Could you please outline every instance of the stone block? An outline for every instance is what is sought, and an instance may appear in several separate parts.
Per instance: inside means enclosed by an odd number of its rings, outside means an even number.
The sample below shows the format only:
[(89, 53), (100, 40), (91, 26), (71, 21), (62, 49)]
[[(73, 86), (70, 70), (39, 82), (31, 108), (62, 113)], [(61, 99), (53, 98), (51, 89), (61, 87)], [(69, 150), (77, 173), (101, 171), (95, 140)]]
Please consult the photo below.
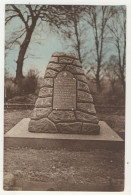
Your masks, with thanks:
[(43, 87), (42, 87), (39, 92), (39, 93), (38, 97), (42, 97), (43, 98), (48, 97), (52, 97), (53, 93), (53, 88)]
[(63, 133), (71, 133), (69, 134), (74, 133), (80, 133), (81, 132), (82, 124), (81, 122), (76, 122), (72, 123), (57, 123), (56, 125), (58, 132)]
[(49, 69), (47, 69), (45, 75), (44, 79), (45, 78), (54, 78), (58, 73), (59, 72)]
[(51, 112), (52, 111), (52, 107), (48, 107), (46, 108), (35, 108), (32, 113), (31, 118), (32, 119), (37, 120), (42, 118), (46, 118)]
[(43, 86), (46, 87), (53, 87), (53, 78), (44, 78), (43, 82)]
[(58, 57), (53, 57), (52, 55), (50, 62), (53, 62), (58, 63)]
[(71, 122), (76, 120), (75, 117), (74, 112), (72, 111), (66, 111), (54, 110), (49, 114), (48, 118), (54, 122), (56, 123), (61, 122)]
[(77, 109), (84, 112), (94, 114), (96, 114), (96, 112), (94, 104), (90, 103), (77, 103)]
[(48, 68), (50, 68), (57, 71), (62, 71), (63, 69), (66, 65), (65, 64), (61, 64), (49, 63), (48, 66)]
[(82, 66), (79, 60), (75, 60), (73, 61), (73, 65), (74, 65), (82, 67)]
[(98, 120), (97, 117), (86, 113), (84, 113), (80, 111), (75, 111), (77, 121), (86, 122), (97, 124), (98, 124)]
[(57, 130), (55, 124), (47, 118), (43, 118), (39, 120), (31, 120), (29, 124), (29, 130), (28, 128), (29, 132), (44, 133), (57, 133)]
[(38, 98), (35, 104), (36, 109), (37, 108), (41, 108), (50, 107), (52, 106), (52, 97), (47, 97), (45, 98)]
[(92, 103), (93, 102), (93, 98), (92, 98), (91, 94), (88, 93), (84, 91), (81, 91), (77, 90), (77, 101), (80, 102), (85, 102)]
[(80, 81), (87, 83), (87, 80), (85, 75), (75, 75), (75, 78)]
[(83, 134), (94, 135), (98, 135), (100, 132), (100, 126), (97, 124), (87, 123), (83, 123), (82, 128), (82, 132)]
[(59, 57), (59, 63), (72, 64), (73, 62), (73, 58), (63, 57)]
[(89, 93), (90, 91), (88, 85), (86, 83), (79, 81), (77, 83), (77, 89), (79, 89), (85, 91)]
[(73, 65), (67, 65), (66, 68), (66, 70), (71, 72), (73, 74), (83, 74), (84, 76), (84, 70), (83, 72), (82, 68), (77, 67)]
[(70, 57), (76, 59), (78, 59), (77, 55), (73, 53), (68, 53), (60, 52), (56, 52), (52, 55), (55, 57), (62, 57), (60, 56), (65, 57)]

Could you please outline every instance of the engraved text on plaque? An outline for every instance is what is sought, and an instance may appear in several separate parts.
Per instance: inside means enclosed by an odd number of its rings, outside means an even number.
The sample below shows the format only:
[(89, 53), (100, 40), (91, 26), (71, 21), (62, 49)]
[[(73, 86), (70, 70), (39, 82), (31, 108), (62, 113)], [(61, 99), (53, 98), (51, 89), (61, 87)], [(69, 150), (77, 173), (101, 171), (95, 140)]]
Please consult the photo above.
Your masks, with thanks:
[(54, 85), (53, 102), (53, 109), (58, 109), (71, 110), (75, 110), (76, 108), (76, 80), (70, 72), (66, 71), (61, 71), (54, 80)]

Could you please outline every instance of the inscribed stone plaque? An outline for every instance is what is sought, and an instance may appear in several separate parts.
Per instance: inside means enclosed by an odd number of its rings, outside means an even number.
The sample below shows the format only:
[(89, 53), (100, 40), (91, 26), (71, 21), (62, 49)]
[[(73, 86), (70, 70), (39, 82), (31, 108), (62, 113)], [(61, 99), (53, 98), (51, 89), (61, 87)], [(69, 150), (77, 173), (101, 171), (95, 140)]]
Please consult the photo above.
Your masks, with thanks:
[(54, 80), (54, 85), (53, 102), (53, 109), (58, 109), (63, 110), (61, 109), (68, 110), (75, 110), (76, 108), (76, 80), (70, 72), (66, 71), (61, 71)]

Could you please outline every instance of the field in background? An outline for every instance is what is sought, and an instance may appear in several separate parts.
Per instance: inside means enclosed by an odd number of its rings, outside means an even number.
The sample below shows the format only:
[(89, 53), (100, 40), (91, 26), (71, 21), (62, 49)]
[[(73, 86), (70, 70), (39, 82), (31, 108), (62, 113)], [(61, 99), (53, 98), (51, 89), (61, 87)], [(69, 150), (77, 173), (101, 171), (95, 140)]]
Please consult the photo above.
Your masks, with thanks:
[[(38, 95), (39, 91), (43, 84), (43, 78), (37, 76), (35, 72), (30, 72), (33, 74), (30, 74), (23, 79), (22, 86), (23, 90), (20, 92), (17, 85), (14, 82), (14, 78), (5, 78), (5, 103), (30, 103), (35, 103), (35, 101)], [(111, 83), (107, 80), (106, 79), (101, 82), (101, 91), (99, 92), (98, 93), (96, 84), (93, 79), (88, 78), (88, 85), (94, 100), (95, 105), (101, 105), (120, 106), (125, 106), (125, 94), (124, 94), (122, 86), (120, 82), (116, 81), (112, 87)]]
[[(123, 110), (119, 111), (119, 112), (115, 110), (113, 111), (109, 109), (106, 108), (105, 111), (103, 109), (101, 113), (100, 110), (101, 110), (100, 107), (97, 111), (97, 115), (99, 119), (99, 120), (103, 120), (117, 132), (124, 131), (125, 129), (125, 121), (124, 112)], [(5, 133), (9, 130), (22, 119), (25, 118), (30, 118), (31, 112), (31, 110), (15, 109), (5, 109), (4, 116), (4, 123), (5, 121), (4, 131)]]

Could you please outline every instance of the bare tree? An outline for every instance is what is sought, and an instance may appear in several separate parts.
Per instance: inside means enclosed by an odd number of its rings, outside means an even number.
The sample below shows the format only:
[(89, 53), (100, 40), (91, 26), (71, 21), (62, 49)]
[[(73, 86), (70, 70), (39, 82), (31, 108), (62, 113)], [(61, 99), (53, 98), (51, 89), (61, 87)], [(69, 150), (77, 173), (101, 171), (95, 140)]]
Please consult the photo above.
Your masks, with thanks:
[(117, 12), (113, 18), (112, 18), (108, 27), (112, 35), (112, 39), (113, 43), (114, 44), (118, 54), (118, 60), (119, 76), (120, 79), (123, 87), (124, 92), (125, 90), (125, 74), (126, 58), (126, 8), (124, 6), (120, 6)]
[(119, 76), (118, 63), (118, 57), (119, 56), (111, 55), (109, 61), (109, 63), (108, 61), (105, 67), (105, 76), (109, 79), (110, 85), (111, 83), (112, 92), (115, 92), (115, 85), (118, 80), (119, 80)]
[(86, 19), (88, 23), (92, 28), (93, 32), (95, 47), (95, 54), (96, 58), (97, 66), (95, 74), (96, 83), (97, 83), (98, 90), (100, 93), (101, 87), (100, 78), (100, 74), (103, 61), (104, 55), (104, 45), (106, 37), (106, 30), (107, 24), (110, 18), (114, 15), (115, 11), (114, 7), (110, 6), (87, 6), (86, 13), (87, 11), (87, 15)]
[(41, 5), (17, 5), (11, 4), (13, 5), (7, 5), (6, 8), (6, 18), (5, 20), (6, 24), (8, 23), (15, 18), (19, 19), (19, 21), (21, 21), (23, 29), (17, 31), (17, 35), (15, 39), (16, 40), (11, 41), (11, 42), (10, 46), (14, 44), (16, 41), (21, 40), (22, 36), (23, 37), (22, 44), (20, 41), (19, 47), (19, 51), (18, 58), (16, 62), (17, 63), (16, 76), (16, 84), (17, 82), (20, 86), (23, 76), (22, 70), (26, 52), (28, 47), (31, 40), (31, 38), (35, 28), (39, 22), (44, 21), (48, 22), (51, 26), (53, 25), (58, 26), (61, 24), (61, 20), (64, 24), (64, 9), (62, 9), (62, 6)]
[(84, 38), (85, 27), (82, 23), (82, 19), (84, 14), (85, 6), (81, 6), (73, 5), (71, 6), (64, 6), (64, 9), (68, 11), (65, 12), (66, 20), (66, 24), (62, 25), (61, 24), (60, 34), (62, 31), (62, 35), (64, 39), (65, 41), (66, 39), (66, 45), (69, 49), (69, 47), (73, 48), (73, 49), (78, 55), (79, 59), (82, 64), (85, 53), (83, 52), (84, 50), (85, 36)]

